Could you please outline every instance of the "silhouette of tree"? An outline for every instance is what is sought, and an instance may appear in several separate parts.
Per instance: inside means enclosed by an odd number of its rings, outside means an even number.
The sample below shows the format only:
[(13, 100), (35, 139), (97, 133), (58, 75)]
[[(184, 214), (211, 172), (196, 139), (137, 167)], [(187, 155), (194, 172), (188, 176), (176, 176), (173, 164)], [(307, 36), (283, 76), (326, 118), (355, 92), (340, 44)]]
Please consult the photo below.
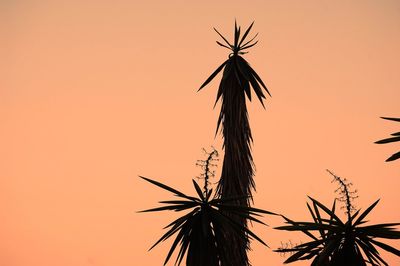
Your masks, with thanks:
[[(215, 174), (211, 169), (219, 153), (215, 150), (207, 154), (207, 159), (197, 161), (203, 172), (198, 178), (204, 181), (203, 189), (194, 179), (193, 184), (197, 196), (190, 196), (157, 181), (141, 176), (146, 181), (174, 194), (179, 199), (160, 201), (163, 206), (141, 211), (142, 212), (175, 211), (185, 213), (165, 227), (167, 231), (150, 249), (170, 238), (175, 237), (164, 263), (166, 265), (177, 248), (179, 249), (174, 265), (180, 265), (186, 255), (186, 266), (250, 266), (247, 252), (250, 248), (250, 240), (256, 240), (266, 245), (263, 241), (248, 228), (248, 222), (264, 223), (258, 218), (264, 214), (276, 215), (271, 212), (252, 207), (252, 192), (255, 187), (254, 176), (254, 164), (251, 151), (252, 137), (246, 103), (246, 96), (251, 102), (251, 87), (264, 108), (264, 91), (270, 95), (266, 86), (259, 76), (242, 56), (247, 53), (246, 50), (257, 44), (256, 35), (248, 41), (246, 39), (253, 26), (254, 22), (246, 29), (243, 35), (235, 20), (233, 45), (214, 28), (223, 41), (217, 44), (231, 51), (227, 60), (214, 71), (200, 87), (199, 91), (212, 81), (221, 71), (223, 72), (214, 106), (221, 98), (221, 109), (217, 123), (216, 134), (221, 131), (223, 138), (224, 157), (221, 176), (214, 193), (209, 180)], [(355, 208), (353, 201), (358, 195), (351, 188), (353, 184), (327, 170), (333, 177), (333, 182), (339, 183), (336, 191), (340, 195), (334, 201), (331, 209), (309, 196), (312, 204), (306, 203), (313, 222), (298, 222), (281, 215), (288, 225), (275, 228), (279, 230), (301, 231), (312, 239), (308, 242), (294, 245), (290, 243), (274, 251), (291, 255), (284, 263), (289, 263), (301, 260), (312, 260), (311, 266), (344, 266), (387, 265), (377, 250), (378, 247), (400, 257), (400, 251), (376, 239), (390, 239), (400, 239), (400, 232), (395, 229), (400, 223), (390, 223), (367, 225), (366, 217), (380, 201), (378, 199), (363, 212)], [(347, 218), (344, 222), (335, 214), (336, 201), (343, 202)], [(390, 137), (376, 142), (380, 144), (400, 141), (400, 131)], [(400, 159), (400, 152), (396, 152), (387, 161)], [(385, 119), (400, 122), (400, 118), (381, 117)], [(314, 235), (312, 231), (316, 231), (318, 235)]]
[(154, 180), (140, 176), (143, 179), (163, 189), (173, 193), (179, 200), (174, 200), (160, 201), (164, 206), (159, 207), (142, 211), (143, 212), (173, 211), (178, 212), (184, 211), (188, 212), (171, 223), (164, 228), (168, 230), (150, 249), (176, 234), (175, 239), (169, 251), (165, 260), (164, 265), (169, 261), (175, 249), (179, 246), (179, 250), (175, 264), (180, 265), (186, 254), (186, 265), (191, 266), (219, 266), (222, 262), (227, 263), (230, 259), (224, 250), (225, 240), (224, 236), (226, 231), (232, 232), (238, 237), (243, 237), (246, 233), (251, 239), (255, 239), (265, 245), (267, 244), (245, 226), (238, 223), (232, 218), (232, 214), (257, 223), (265, 224), (257, 218), (263, 214), (275, 214), (264, 210), (243, 206), (233, 205), (232, 202), (249, 196), (243, 196), (221, 199), (209, 187), (209, 178), (214, 175), (210, 168), (218, 153), (214, 149), (208, 156), (207, 160), (200, 160), (197, 164), (201, 166), (204, 172), (200, 176), (204, 181), (203, 191), (194, 179), (192, 180), (197, 196), (189, 196), (175, 189)]
[[(217, 74), (223, 70), (223, 75), (218, 90), (215, 104), (221, 99), (221, 109), (217, 124), (216, 134), (222, 123), (223, 145), (225, 152), (221, 177), (217, 188), (217, 192), (223, 199), (246, 195), (250, 196), (236, 201), (233, 203), (238, 206), (250, 206), (250, 202), (252, 198), (252, 189), (255, 189), (253, 162), (250, 145), (252, 141), (252, 136), (248, 119), (245, 94), (251, 102), (251, 86), (264, 108), (263, 100), (265, 97), (263, 89), (270, 94), (266, 86), (259, 76), (241, 55), (247, 53), (245, 50), (255, 45), (259, 41), (254, 41), (257, 35), (248, 41), (245, 41), (252, 27), (254, 22), (249, 26), (242, 36), (240, 26), (239, 28), (235, 21), (234, 40), (233, 44), (229, 43), (225, 37), (214, 28), (214, 29), (222, 39), (224, 43), (217, 41), (217, 44), (231, 51), (227, 60), (215, 70), (201, 86), (199, 90), (205, 87)], [(245, 266), (250, 265), (247, 254), (249, 247), (249, 241), (246, 235), (238, 235), (233, 232), (227, 231), (225, 235), (225, 241), (224, 252), (230, 259), (228, 263), (221, 266)], [(232, 217), (238, 223), (245, 227), (247, 226), (247, 219), (243, 217), (233, 214)]]
[[(350, 186), (352, 185), (348, 181), (337, 176), (328, 170), (329, 173), (333, 176), (335, 181), (339, 183), (338, 189), (340, 197), (335, 200), (331, 209), (314, 199), (309, 197), (312, 202), (312, 207), (307, 203), (308, 209), (313, 219), (313, 222), (296, 222), (282, 215), (288, 225), (277, 227), (277, 230), (300, 231), (313, 239), (308, 242), (288, 248), (278, 248), (275, 252), (295, 252), (284, 263), (289, 263), (301, 260), (306, 260), (313, 259), (311, 266), (364, 266), (367, 262), (373, 265), (388, 265), (382, 258), (377, 249), (377, 246), (400, 257), (400, 251), (388, 245), (377, 240), (377, 238), (392, 239), (400, 239), (400, 232), (395, 229), (400, 223), (390, 223), (370, 225), (365, 225), (367, 216), (377, 204), (379, 200), (376, 201), (363, 212), (360, 215), (360, 210), (356, 211), (352, 202), (355, 197), (356, 191), (351, 191)], [(347, 222), (342, 221), (335, 213), (335, 208), (336, 200), (344, 202), (347, 216)], [(311, 231), (317, 231), (319, 236), (312, 235)], [(329, 216), (324, 219), (323, 214)]]
[[(382, 144), (394, 142), (399, 142), (400, 140), (400, 132), (398, 132), (391, 134), (393, 137), (388, 138), (377, 141), (374, 143), (381, 144)], [(392, 161), (396, 160), (400, 158), (400, 151), (399, 151), (388, 158), (386, 161)], [(400, 122), (400, 118), (394, 118), (384, 117), (380, 117), (383, 119), (399, 122)]]

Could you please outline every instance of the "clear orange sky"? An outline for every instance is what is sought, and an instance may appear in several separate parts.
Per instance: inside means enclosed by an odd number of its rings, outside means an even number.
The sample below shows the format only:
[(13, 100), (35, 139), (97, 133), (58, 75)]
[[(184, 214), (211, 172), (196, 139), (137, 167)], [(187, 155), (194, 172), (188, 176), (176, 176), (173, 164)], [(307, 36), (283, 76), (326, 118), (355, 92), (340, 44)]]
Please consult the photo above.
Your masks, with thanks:
[[(148, 254), (147, 249), (161, 236), (163, 228), (176, 214), (138, 214), (134, 211), (157, 206), (156, 201), (171, 198), (167, 194), (139, 179), (137, 175), (145, 175), (192, 193), (191, 180), (201, 170), (195, 167), (195, 160), (203, 158), (201, 148), (213, 145), (221, 151), (221, 137), (213, 138), (219, 106), (213, 111), (217, 80), (200, 93), (195, 93), (199, 86), (227, 56), (227, 51), (217, 46), (213, 26), (232, 37), (234, 17), (244, 27), (254, 20), (260, 41), (246, 57), (268, 85), (273, 97), (267, 100), (266, 112), (256, 101), (250, 104), (250, 121), (254, 135), (257, 191), (255, 202), (258, 207), (283, 213), (292, 218), (309, 219), (305, 203), (307, 194), (331, 205), (335, 187), (325, 169), (329, 168), (339, 175), (351, 179), (359, 191), (357, 206), (365, 208), (379, 197), (381, 201), (371, 216), (372, 222), (400, 222), (400, 162), (384, 163), (386, 158), (399, 149), (398, 145), (377, 145), (372, 143), (398, 130), (398, 124), (382, 120), (378, 116), (400, 116), (400, 1), (371, 1), (192, 1), (21, 1), (0, 2), (0, 264), (6, 266), (104, 266), (161, 265), (168, 247), (164, 244)], [(265, 221), (272, 227), (255, 229), (274, 249), (282, 242), (300, 242), (301, 235), (278, 232), (270, 228), (283, 224), (280, 218), (267, 217)], [(255, 243), (251, 257), (254, 266), (282, 265), (284, 258)], [(400, 265), (400, 259), (384, 254), (390, 265)]]

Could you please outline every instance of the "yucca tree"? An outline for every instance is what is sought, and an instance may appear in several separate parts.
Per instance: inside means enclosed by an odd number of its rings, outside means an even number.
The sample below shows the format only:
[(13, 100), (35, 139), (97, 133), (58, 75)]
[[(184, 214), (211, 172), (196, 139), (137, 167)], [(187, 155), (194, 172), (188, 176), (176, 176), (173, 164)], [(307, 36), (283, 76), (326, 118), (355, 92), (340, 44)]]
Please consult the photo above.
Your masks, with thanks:
[(172, 222), (163, 229), (169, 229), (150, 249), (150, 250), (160, 243), (173, 236), (176, 236), (168, 253), (165, 260), (164, 265), (169, 261), (176, 248), (179, 247), (179, 251), (175, 263), (179, 266), (186, 254), (186, 266), (211, 266), (228, 265), (231, 258), (224, 252), (225, 238), (224, 236), (226, 231), (232, 232), (239, 237), (243, 237), (245, 234), (265, 245), (266, 245), (259, 237), (246, 227), (238, 223), (232, 218), (232, 214), (254, 222), (264, 224), (263, 222), (258, 219), (262, 214), (274, 214), (267, 211), (250, 207), (233, 205), (232, 202), (249, 196), (244, 196), (231, 198), (219, 199), (208, 186), (211, 172), (209, 171), (212, 159), (215, 154), (213, 151), (205, 161), (200, 161), (204, 172), (201, 177), (204, 179), (204, 186), (202, 190), (195, 180), (192, 180), (197, 196), (189, 196), (173, 188), (154, 180), (140, 176), (145, 180), (163, 189), (173, 193), (179, 199), (175, 200), (159, 201), (163, 206), (142, 211), (140, 212), (147, 212), (170, 211), (180, 212), (185, 211), (186, 213)]
[[(381, 144), (382, 144), (394, 142), (400, 142), (400, 132), (390, 134), (394, 137), (392, 137), (380, 140), (374, 143)], [(396, 160), (400, 158), (400, 151), (399, 151), (388, 158), (386, 161), (392, 161)], [(400, 118), (394, 118), (384, 117), (380, 117), (383, 119), (389, 120), (397, 122), (400, 122)]]
[[(263, 90), (270, 94), (266, 86), (259, 76), (242, 56), (246, 51), (257, 43), (255, 40), (256, 35), (248, 41), (245, 41), (254, 23), (249, 26), (241, 37), (241, 28), (235, 23), (234, 36), (234, 40), (232, 44), (221, 34), (214, 27), (214, 29), (222, 39), (223, 43), (217, 41), (217, 44), (231, 51), (227, 60), (215, 70), (207, 80), (201, 85), (200, 90), (206, 86), (217, 74), (223, 70), (223, 75), (218, 90), (215, 104), (221, 99), (221, 109), (217, 124), (216, 134), (222, 124), (223, 146), (225, 151), (221, 176), (218, 184), (217, 191), (222, 200), (243, 195), (250, 196), (233, 202), (236, 206), (250, 206), (252, 191), (255, 187), (253, 176), (254, 172), (253, 165), (254, 167), (251, 151), (252, 136), (248, 119), (248, 114), (246, 104), (246, 96), (251, 102), (251, 87), (263, 106), (264, 106), (263, 100), (265, 97)], [(250, 265), (247, 255), (247, 251), (249, 248), (249, 242), (246, 235), (239, 236), (233, 232), (227, 231), (225, 235), (226, 239), (225, 252), (232, 260), (227, 264), (223, 264), (223, 266), (245, 266)], [(245, 227), (247, 226), (247, 219), (236, 215), (231, 216), (238, 223)]]
[[(355, 192), (350, 191), (351, 183), (334, 175), (334, 180), (340, 183), (339, 190), (341, 194), (339, 201), (344, 201), (347, 217), (347, 221), (342, 221), (335, 213), (335, 200), (331, 209), (314, 199), (309, 197), (312, 203), (312, 207), (308, 203), (306, 204), (314, 222), (298, 222), (282, 216), (288, 225), (277, 227), (278, 230), (297, 231), (301, 231), (313, 240), (290, 248), (280, 248), (275, 252), (293, 253), (284, 263), (289, 263), (301, 260), (312, 260), (311, 266), (363, 266), (368, 264), (373, 265), (388, 265), (379, 253), (377, 247), (399, 256), (400, 256), (400, 251), (382, 242), (377, 240), (378, 238), (389, 239), (400, 239), (400, 232), (395, 229), (400, 223), (390, 223), (369, 225), (365, 225), (367, 216), (373, 209), (378, 204), (379, 200), (376, 201), (360, 214), (360, 210), (355, 211), (352, 202)], [(311, 232), (316, 232), (320, 235), (315, 235)]]

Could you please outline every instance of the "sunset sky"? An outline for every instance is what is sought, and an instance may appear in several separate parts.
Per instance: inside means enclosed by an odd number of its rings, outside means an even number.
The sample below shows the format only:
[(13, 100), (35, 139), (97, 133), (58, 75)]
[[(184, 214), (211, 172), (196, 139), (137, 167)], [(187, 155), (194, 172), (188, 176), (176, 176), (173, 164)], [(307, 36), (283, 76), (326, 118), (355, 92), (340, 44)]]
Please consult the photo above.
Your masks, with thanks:
[[(259, 42), (245, 57), (266, 83), (273, 96), (266, 101), (266, 111), (258, 101), (248, 102), (250, 121), (254, 139), (253, 153), (256, 166), (256, 184), (255, 203), (257, 207), (280, 213), (297, 220), (311, 220), (306, 207), (307, 194), (331, 206), (336, 187), (326, 169), (352, 181), (360, 196), (354, 204), (363, 210), (377, 199), (382, 199), (370, 216), (371, 223), (400, 222), (400, 160), (386, 164), (385, 159), (400, 149), (398, 144), (377, 145), (373, 143), (399, 130), (399, 123), (382, 120), (379, 116), (400, 117), (400, 0), (346, 0), (204, 1), (112, 1), (2, 0), (0, 7), (0, 266), (109, 266), (162, 265), (171, 242), (164, 243), (150, 252), (148, 248), (162, 235), (164, 226), (177, 217), (176, 213), (136, 213), (141, 210), (157, 206), (157, 201), (171, 199), (169, 194), (140, 179), (141, 175), (163, 182), (193, 195), (192, 180), (202, 170), (195, 166), (196, 160), (205, 158), (202, 149), (212, 145), (223, 155), (220, 135), (214, 136), (220, 104), (213, 108), (220, 76), (199, 93), (198, 87), (227, 57), (229, 52), (214, 43), (218, 38), (213, 26), (232, 39), (234, 19), (245, 28), (254, 20), (253, 34), (259, 32)], [(264, 217), (269, 227), (256, 226), (253, 230), (270, 245), (271, 250), (254, 242), (250, 256), (253, 266), (282, 265), (285, 258), (271, 251), (284, 242), (298, 243), (306, 239), (300, 234), (277, 231), (272, 228), (284, 224), (280, 217)], [(390, 265), (400, 265), (400, 258), (381, 252)], [(400, 241), (388, 243), (400, 249)], [(310, 264), (305, 262), (291, 264), (301, 266)], [(216, 169), (219, 176), (221, 165)]]

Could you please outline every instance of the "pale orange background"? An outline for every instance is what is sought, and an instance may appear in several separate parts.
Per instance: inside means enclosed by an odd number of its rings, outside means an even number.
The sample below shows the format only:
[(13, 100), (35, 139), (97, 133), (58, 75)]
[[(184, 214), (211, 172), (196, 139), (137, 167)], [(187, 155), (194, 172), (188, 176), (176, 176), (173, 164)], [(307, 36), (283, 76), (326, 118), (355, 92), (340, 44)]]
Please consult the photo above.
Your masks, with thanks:
[[(400, 129), (398, 123), (380, 120), (379, 116), (400, 116), (400, 2), (396, 0), (372, 1), (77, 1), (4, 1), (0, 6), (0, 266), (104, 266), (161, 265), (166, 254), (169, 242), (147, 253), (148, 248), (161, 236), (163, 226), (176, 217), (175, 213), (137, 214), (136, 211), (156, 206), (158, 200), (171, 199), (170, 195), (137, 178), (139, 174), (164, 182), (192, 194), (191, 179), (201, 172), (195, 165), (195, 160), (204, 158), (200, 148), (214, 146), (221, 151), (221, 137), (213, 138), (220, 105), (212, 109), (220, 76), (203, 91), (195, 93), (199, 86), (228, 55), (227, 51), (217, 46), (213, 25), (232, 38), (234, 18), (245, 27), (255, 19), (254, 32), (260, 32), (259, 42), (246, 57), (266, 82), (273, 96), (266, 101), (267, 111), (256, 100), (249, 106), (250, 120), (254, 136), (254, 159), (257, 166), (255, 203), (258, 207), (282, 213), (299, 220), (310, 219), (305, 205), (308, 194), (330, 205), (334, 197), (335, 184), (331, 184), (326, 168), (353, 181), (361, 197), (354, 203), (363, 209), (377, 199), (382, 200), (369, 218), (375, 223), (400, 221), (400, 161), (385, 163), (385, 159), (399, 149), (399, 145), (377, 145), (372, 143)], [(273, 248), (280, 247), (280, 241), (300, 242), (302, 234), (279, 232), (271, 229), (284, 223), (279, 217), (265, 217), (270, 228), (256, 227), (256, 231)], [(284, 258), (255, 242), (250, 257), (254, 266), (282, 265)], [(390, 265), (400, 265), (400, 259), (382, 252)], [(395, 247), (400, 248), (399, 242), (392, 242)]]

